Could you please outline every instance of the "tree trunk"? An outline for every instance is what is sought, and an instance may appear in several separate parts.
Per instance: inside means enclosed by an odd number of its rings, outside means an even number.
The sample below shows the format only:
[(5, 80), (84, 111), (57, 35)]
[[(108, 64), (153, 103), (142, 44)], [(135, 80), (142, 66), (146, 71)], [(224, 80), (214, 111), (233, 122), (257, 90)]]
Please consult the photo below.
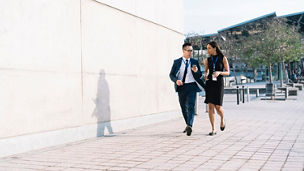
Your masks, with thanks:
[(270, 61), (268, 64), (269, 70), (269, 82), (272, 83), (272, 69)]
[(238, 85), (237, 77), (236, 76), (235, 67), (233, 63), (231, 65), (233, 69), (234, 78), (235, 80), (235, 84)]
[(288, 82), (289, 84), (288, 77), (287, 70), (285, 66), (285, 63), (283, 61), (283, 70), (285, 78), (286, 85)]
[(253, 79), (255, 83), (256, 72), (256, 68), (253, 68)]
[[(273, 85), (272, 79), (272, 67), (270, 62), (268, 63), (269, 71), (269, 82), (270, 84)], [(275, 99), (274, 98), (273, 93), (275, 90), (274, 91), (274, 86), (272, 86), (272, 87), (271, 90), (272, 94), (271, 92), (271, 100)]]
[(280, 87), (283, 87), (283, 71), (284, 73), (283, 66), (283, 62), (280, 62)]
[[(287, 64), (287, 72), (288, 76), (291, 76), (292, 72), (291, 63), (289, 61)], [(289, 78), (288, 81), (289, 83)]]
[(248, 83), (248, 69), (246, 65), (245, 69), (246, 79), (246, 83)]

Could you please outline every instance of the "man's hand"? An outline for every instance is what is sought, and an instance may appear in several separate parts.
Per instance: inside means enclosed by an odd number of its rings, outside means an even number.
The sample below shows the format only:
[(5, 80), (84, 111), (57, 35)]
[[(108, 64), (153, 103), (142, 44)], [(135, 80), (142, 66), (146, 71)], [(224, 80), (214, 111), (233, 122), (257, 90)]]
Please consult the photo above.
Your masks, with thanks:
[(192, 68), (191, 68), (194, 73), (195, 71), (195, 74), (198, 70), (197, 66), (196, 65), (192, 65)]
[(180, 80), (177, 80), (176, 83), (178, 86), (182, 86), (183, 84), (184, 83)]

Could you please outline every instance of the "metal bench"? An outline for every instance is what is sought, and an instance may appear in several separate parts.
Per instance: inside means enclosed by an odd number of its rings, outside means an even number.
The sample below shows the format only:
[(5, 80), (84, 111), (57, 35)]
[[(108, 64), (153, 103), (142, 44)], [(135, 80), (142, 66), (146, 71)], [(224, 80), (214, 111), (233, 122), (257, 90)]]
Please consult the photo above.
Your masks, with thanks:
[(279, 87), (276, 89), (283, 91), (284, 91), (285, 99), (285, 101), (288, 97), (288, 87)]
[(235, 81), (233, 80), (229, 80), (229, 87), (231, 87), (233, 82)]
[(297, 89), (288, 89), (288, 96), (297, 96)]
[(303, 84), (297, 83), (288, 83), (285, 85), (289, 85), (287, 86), (298, 88), (300, 91), (303, 90)]
[(294, 86), (300, 90), (301, 92), (303, 88), (303, 85), (301, 84), (295, 84)]

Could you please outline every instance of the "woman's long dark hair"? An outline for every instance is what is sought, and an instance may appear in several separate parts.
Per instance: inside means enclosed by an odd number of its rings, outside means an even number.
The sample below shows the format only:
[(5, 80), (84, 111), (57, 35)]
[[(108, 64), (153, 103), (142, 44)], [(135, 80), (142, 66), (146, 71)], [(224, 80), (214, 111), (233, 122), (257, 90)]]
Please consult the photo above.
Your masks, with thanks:
[(214, 48), (216, 48), (216, 51), (217, 55), (221, 56), (219, 57), (224, 57), (224, 56), (222, 52), (216, 42), (212, 41), (212, 42), (207, 43)]

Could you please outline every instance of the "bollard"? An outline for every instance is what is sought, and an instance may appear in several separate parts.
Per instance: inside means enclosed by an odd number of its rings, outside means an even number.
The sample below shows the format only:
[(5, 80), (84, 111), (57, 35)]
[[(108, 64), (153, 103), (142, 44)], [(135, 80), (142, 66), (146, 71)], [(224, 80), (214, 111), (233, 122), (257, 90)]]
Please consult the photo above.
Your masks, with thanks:
[(248, 86), (247, 88), (247, 102), (251, 101), (250, 100), (250, 91), (248, 90), (250, 90)]
[(259, 97), (259, 89), (257, 87), (256, 92), (256, 97)]
[(245, 101), (245, 90), (243, 85), (242, 87), (242, 103), (246, 102)]
[(237, 93), (237, 105), (239, 105), (239, 87), (238, 85), (236, 91), (237, 91), (236, 95)]
[(242, 91), (240, 86), (239, 89), (239, 101), (242, 102)]
[(288, 96), (288, 87), (286, 87), (285, 92), (285, 100), (287, 100)]
[(209, 109), (208, 108), (208, 104), (206, 104), (206, 113), (208, 113)]

